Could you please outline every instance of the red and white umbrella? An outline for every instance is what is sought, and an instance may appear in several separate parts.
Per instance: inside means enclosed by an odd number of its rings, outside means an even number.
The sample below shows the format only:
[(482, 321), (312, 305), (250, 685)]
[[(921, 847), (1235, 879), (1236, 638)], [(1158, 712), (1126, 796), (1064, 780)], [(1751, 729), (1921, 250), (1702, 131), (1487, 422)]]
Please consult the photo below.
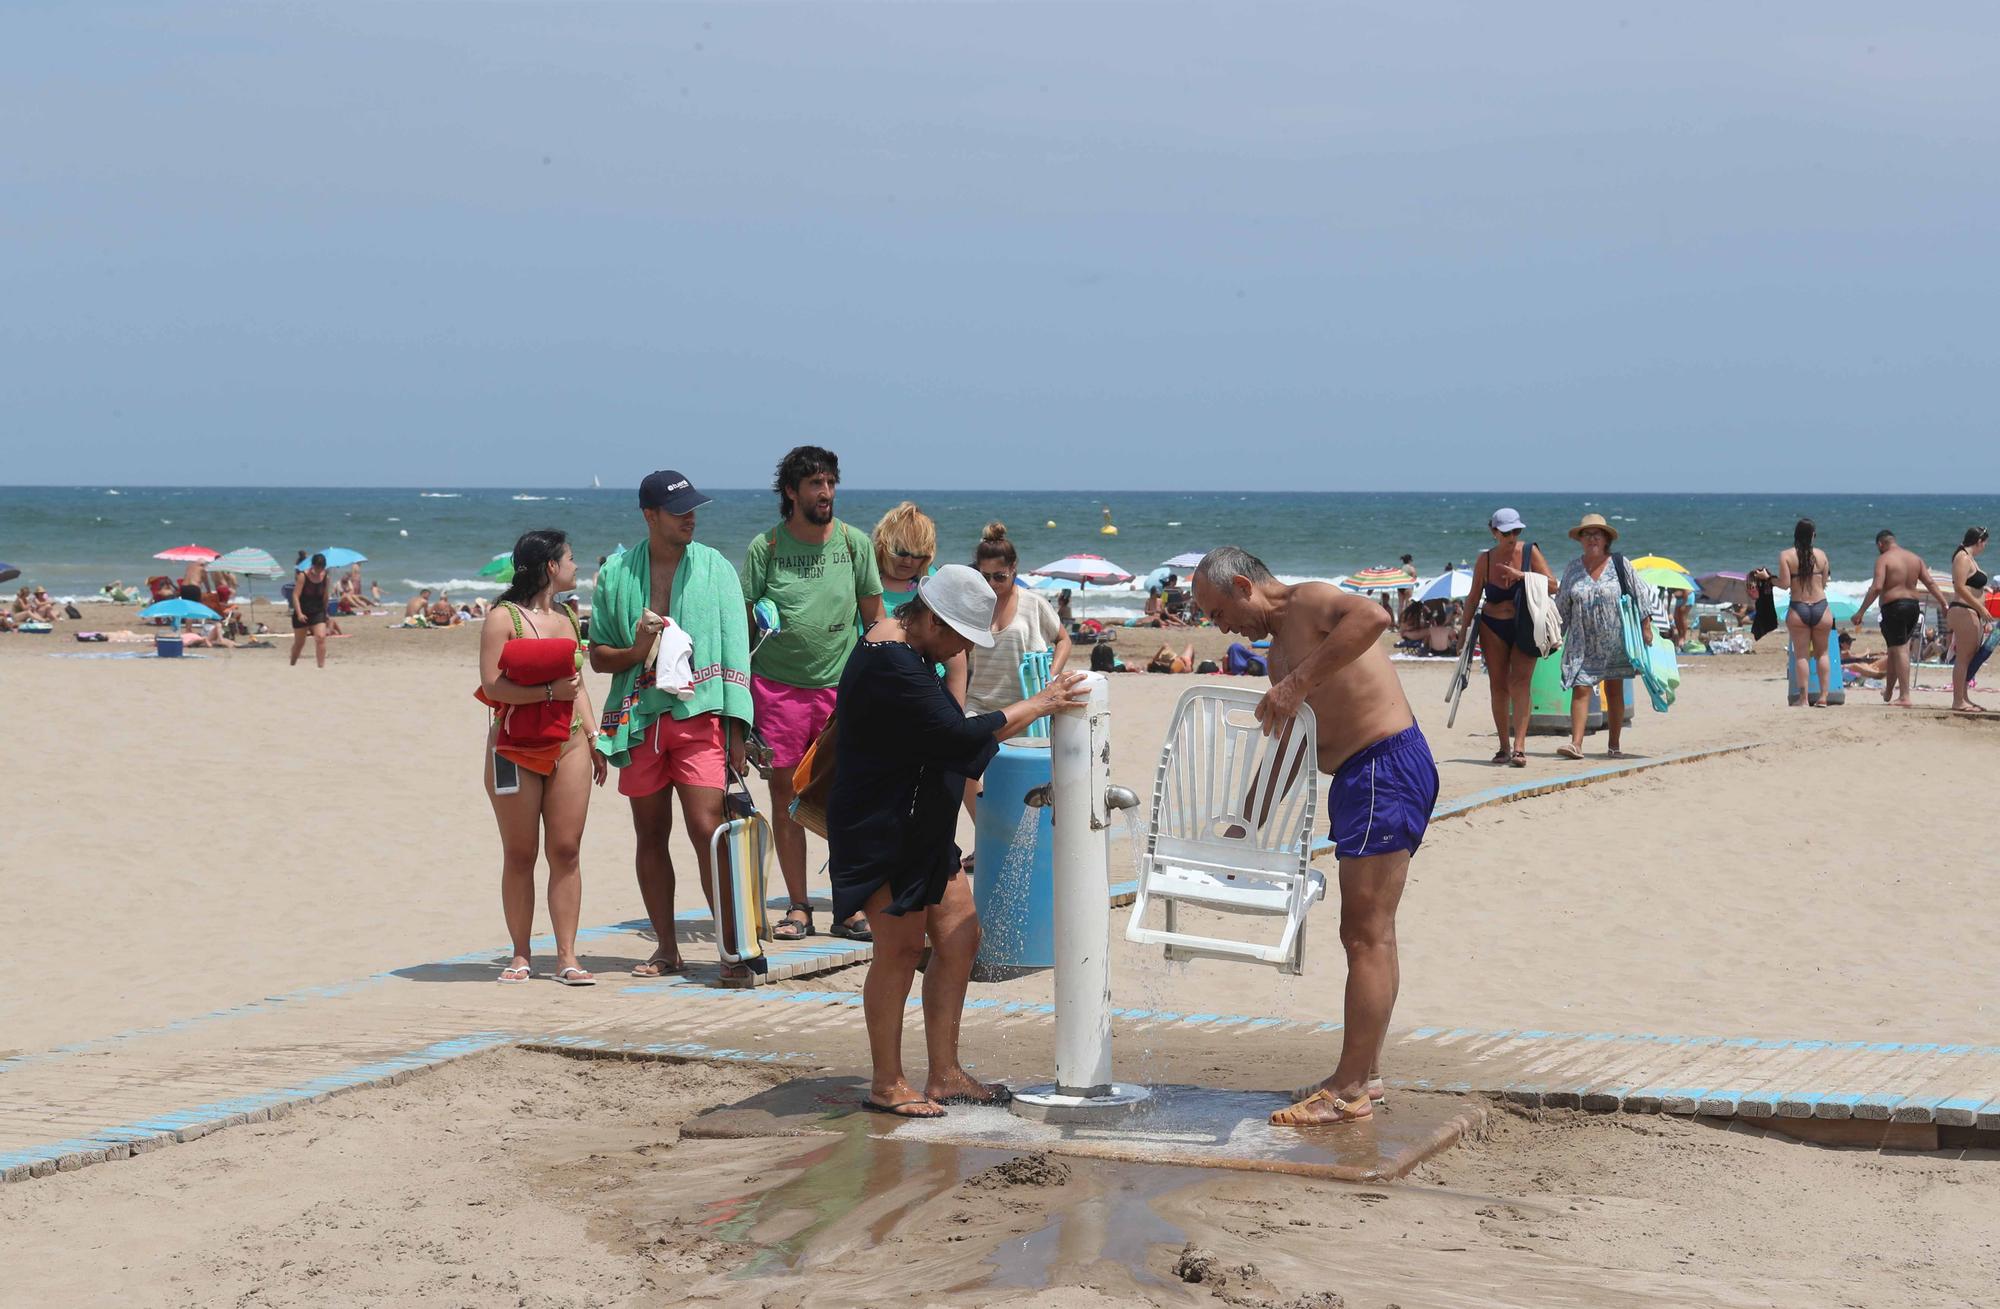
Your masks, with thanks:
[(1124, 583), (1133, 580), (1133, 575), (1102, 557), (1092, 554), (1075, 554), (1031, 571), (1035, 576), (1073, 581), (1084, 584)]
[(154, 558), (168, 561), (209, 563), (218, 558), (221, 553), (196, 544), (188, 544), (157, 553)]

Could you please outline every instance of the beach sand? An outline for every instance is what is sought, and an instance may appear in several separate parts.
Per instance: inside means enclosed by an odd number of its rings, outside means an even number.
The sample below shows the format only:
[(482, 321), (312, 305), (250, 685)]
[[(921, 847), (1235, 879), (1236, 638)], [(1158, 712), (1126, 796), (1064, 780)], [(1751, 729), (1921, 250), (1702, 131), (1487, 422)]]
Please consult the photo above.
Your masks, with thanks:
[[(447, 1303), (632, 1304), (682, 1293), (714, 1303), (1200, 1303), (1213, 1297), (1172, 1279), (1173, 1245), (1147, 1245), (1127, 1260), (1055, 1261), (1052, 1287), (996, 1288), (992, 1252), (1132, 1189), (1167, 1230), (1261, 1271), (1256, 1304), (1327, 1289), (1354, 1303), (1976, 1303), (2000, 1276), (1989, 1223), (2000, 1188), (1992, 1163), (1829, 1151), (1679, 1120), (1510, 1117), (1376, 1200), (1331, 1184), (1193, 1173), (1171, 1185), (1104, 1165), (1076, 1166), (1067, 1184), (966, 1199), (961, 1180), (865, 1237), (835, 1232), (799, 1256), (815, 1275), (724, 1281), (747, 1256), (700, 1225), (698, 1213), (799, 1152), (733, 1157), (704, 1141), (663, 1148), (685, 1116), (751, 1093), (774, 1074), (697, 1065), (591, 1066), (512, 1051), (116, 1165), (0, 1189), (0, 1263), (38, 1273), (0, 1281), (0, 1302), (329, 1304), (417, 1298)], [(493, 821), (478, 785), (485, 713), (472, 698), (476, 630), (402, 631), (354, 618), (325, 670), (285, 666), (285, 645), (185, 660), (48, 658), (122, 650), (72, 642), (70, 627), (118, 627), (104, 607), (50, 637), (0, 636), (17, 743), (0, 760), (12, 823), (0, 860), (17, 914), (16, 948), (0, 957), (0, 1057), (152, 1026), (308, 985), (330, 985), (502, 943)], [(1978, 981), (1999, 917), (1981, 891), (1990, 840), (1966, 779), (1992, 775), (2000, 728), (1941, 715), (1948, 693), (1920, 690), (1921, 711), (1892, 712), (1863, 690), (1832, 711), (1787, 710), (1779, 654), (1687, 660), (1681, 704), (1667, 717), (1641, 707), (1626, 749), (1654, 756), (1759, 741), (1760, 747), (1440, 821), (1414, 865), (1400, 923), (1404, 981), (1396, 1023), (1992, 1043), (2000, 1034), (1992, 988)], [(1118, 1003), (1337, 1020), (1342, 965), (1330, 906), (1314, 917), (1303, 977), (1210, 962), (1169, 969), (1151, 952), (1114, 942)], [(1576, 771), (1537, 735), (1528, 770), (1496, 769), (1482, 681), (1447, 731), (1442, 662), (1397, 665), (1440, 764), (1445, 799)], [(1114, 780), (1146, 793), (1171, 703), (1192, 679), (1134, 674), (1113, 679)], [(601, 791), (583, 847), (586, 925), (640, 916), (624, 804)], [(1163, 1028), (1138, 1053), (1150, 1077), (1291, 1086), (1326, 1070), (1246, 1055), (1240, 1067), (1191, 1066)], [(578, 1006), (613, 1005), (631, 954), (592, 954), (608, 985), (565, 997)], [(968, 1250), (929, 1251), (942, 1213), (970, 1213)], [(1049, 978), (1037, 973), (974, 994), (1048, 999)], [(692, 851), (676, 836), (682, 908), (698, 907)], [(812, 978), (818, 989), (858, 989), (860, 968)], [(926, 1165), (934, 1178), (991, 1164), (971, 1157)]]

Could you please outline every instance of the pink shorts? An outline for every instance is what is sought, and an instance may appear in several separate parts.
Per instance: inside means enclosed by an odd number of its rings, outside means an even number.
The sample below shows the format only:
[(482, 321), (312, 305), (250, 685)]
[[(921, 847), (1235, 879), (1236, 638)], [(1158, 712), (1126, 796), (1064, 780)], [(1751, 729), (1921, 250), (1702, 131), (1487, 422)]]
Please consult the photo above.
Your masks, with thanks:
[(655, 794), (671, 783), (726, 790), (727, 772), (722, 716), (711, 711), (681, 721), (664, 714), (655, 721), (642, 740), (633, 743), (628, 754), (630, 761), (618, 774), (618, 793), (635, 798)]
[(837, 688), (805, 689), (777, 682), (753, 674), (751, 681), (756, 730), (772, 752), (772, 767), (787, 771), (794, 769), (833, 715), (837, 699)]

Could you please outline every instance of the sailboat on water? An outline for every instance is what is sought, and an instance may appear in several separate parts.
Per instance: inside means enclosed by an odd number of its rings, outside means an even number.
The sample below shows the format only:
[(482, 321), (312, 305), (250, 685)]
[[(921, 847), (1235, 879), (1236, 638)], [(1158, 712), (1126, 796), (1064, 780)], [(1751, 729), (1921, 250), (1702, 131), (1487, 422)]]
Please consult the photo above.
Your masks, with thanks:
[(602, 485), (601, 481), (597, 475), (593, 475), (592, 489), (597, 490), (602, 490)]

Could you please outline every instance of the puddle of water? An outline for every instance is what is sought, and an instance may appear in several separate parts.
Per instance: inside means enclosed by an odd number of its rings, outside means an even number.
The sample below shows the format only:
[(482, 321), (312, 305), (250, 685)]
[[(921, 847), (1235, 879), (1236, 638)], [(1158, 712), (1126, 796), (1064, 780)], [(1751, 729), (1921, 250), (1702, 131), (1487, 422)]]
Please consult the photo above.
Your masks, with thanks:
[[(1153, 1245), (1181, 1245), (1185, 1235), (1153, 1209), (1154, 1199), (1201, 1180), (1199, 1169), (1064, 1160), (1072, 1174), (1066, 1186), (958, 1190), (967, 1179), (1016, 1155), (1006, 1150), (876, 1139), (854, 1131), (799, 1152), (796, 1148), (762, 1166), (730, 1148), (729, 1172), (753, 1178), (752, 1187), (698, 1204), (691, 1225), (714, 1240), (745, 1248), (746, 1258), (730, 1275), (733, 1279), (824, 1274), (848, 1253), (876, 1250), (902, 1237), (920, 1248), (896, 1254), (900, 1282), (920, 1271), (914, 1264), (932, 1264), (955, 1291), (981, 1287), (1042, 1288), (1105, 1260), (1124, 1268), (1136, 1282), (1161, 1284), (1145, 1267)], [(1009, 1234), (983, 1256), (956, 1242), (984, 1237), (1003, 1215), (1028, 1213), (1047, 1207), (1044, 1223), (1025, 1234)]]

